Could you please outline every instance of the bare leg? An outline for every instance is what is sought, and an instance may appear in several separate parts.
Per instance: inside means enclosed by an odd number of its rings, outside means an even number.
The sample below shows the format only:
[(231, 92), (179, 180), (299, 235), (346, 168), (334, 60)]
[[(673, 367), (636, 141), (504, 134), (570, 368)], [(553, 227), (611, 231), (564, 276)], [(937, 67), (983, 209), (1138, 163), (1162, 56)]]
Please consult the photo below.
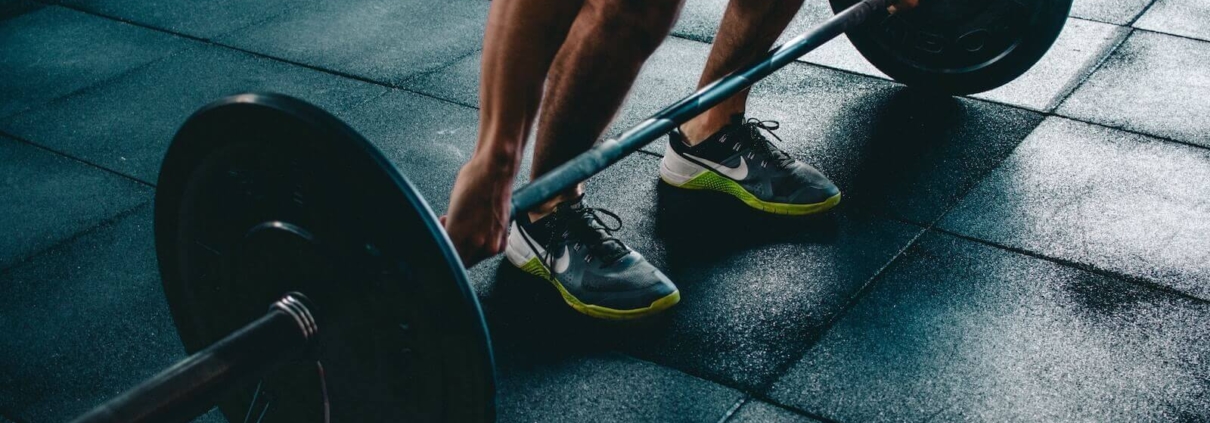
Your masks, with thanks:
[[(620, 107), (646, 59), (651, 55), (670, 31), (680, 7), (681, 0), (586, 0), (563, 46), (556, 56), (547, 81), (546, 94), (542, 101), (532, 174), (536, 178), (590, 148), (602, 134)], [(536, 219), (550, 212), (556, 204), (580, 194), (583, 187), (576, 187), (529, 214)]]
[(497, 0), (491, 4), (485, 37), (481, 74), (480, 120), (477, 145), (473, 156), (460, 170), (452, 192), (448, 214), (442, 218), (446, 231), (467, 266), (503, 251), (508, 230), (512, 178), (516, 173), (528, 134), (536, 115), (542, 93), (543, 84), (553, 60), (583, 4), (583, 0)]
[(583, 0), (504, 0), (493, 2), (488, 21), (481, 67), (480, 98), (480, 125), (476, 154), (502, 154), (508, 156), (501, 158), (514, 164), (509, 170), (513, 175), (525, 142), (536, 115), (545, 81), (553, 59), (564, 41), (583, 4)]
[[(803, 0), (731, 0), (725, 13), (706, 65), (699, 82), (699, 87), (703, 87), (755, 60), (767, 52), (803, 4)], [(691, 143), (696, 144), (713, 134), (728, 124), (732, 115), (745, 113), (749, 90), (744, 90), (683, 125), (681, 129)]]

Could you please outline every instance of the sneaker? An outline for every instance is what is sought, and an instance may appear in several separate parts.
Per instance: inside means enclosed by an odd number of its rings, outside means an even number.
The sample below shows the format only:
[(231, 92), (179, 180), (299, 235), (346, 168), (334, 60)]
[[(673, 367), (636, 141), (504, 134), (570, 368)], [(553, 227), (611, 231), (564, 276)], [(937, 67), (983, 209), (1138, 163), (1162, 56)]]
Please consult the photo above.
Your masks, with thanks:
[[(588, 207), (581, 198), (558, 205), (553, 213), (531, 223), (527, 214), (521, 213), (513, 223), (505, 252), (507, 259), (515, 266), (552, 283), (568, 305), (581, 313), (597, 318), (612, 319), (629, 319), (651, 315), (668, 308), (679, 302), (680, 296), (678, 289), (665, 275), (611, 234), (622, 226), (617, 215), (606, 210)], [(605, 224), (605, 217), (617, 224), (612, 226)]]
[(754, 208), (768, 212), (786, 215), (806, 215), (826, 211), (839, 203), (841, 196), (839, 189), (818, 170), (791, 157), (763, 135), (762, 130), (780, 140), (773, 131), (779, 128), (776, 121), (745, 120), (737, 114), (730, 124), (696, 146), (690, 146), (679, 128), (669, 133), (669, 142), (660, 167), (660, 179), (675, 187), (719, 191), (735, 197)]

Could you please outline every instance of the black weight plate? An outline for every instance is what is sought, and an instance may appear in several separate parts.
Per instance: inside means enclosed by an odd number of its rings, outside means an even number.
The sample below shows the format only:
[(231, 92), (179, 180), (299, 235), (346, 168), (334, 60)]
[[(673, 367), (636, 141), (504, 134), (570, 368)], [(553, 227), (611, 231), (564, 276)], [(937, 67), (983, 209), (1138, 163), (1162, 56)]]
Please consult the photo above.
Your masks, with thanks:
[[(847, 34), (855, 47), (869, 62), (892, 78), (909, 86), (950, 94), (959, 95), (986, 91), (1006, 84), (1024, 73), (1041, 59), (1061, 32), (1069, 13), (1072, 0), (920, 0), (918, 8), (894, 15), (883, 14), (874, 16)], [(831, 0), (832, 8), (838, 12), (854, 4), (860, 0)]]
[(467, 282), (464, 269), (426, 202), (376, 148), (334, 117), (302, 101), (273, 94), (247, 94), (226, 98), (195, 113), (178, 132), (162, 165), (155, 202), (156, 243), (164, 289), (182, 340), (189, 353), (196, 352), (265, 313), (271, 303), (292, 290), (304, 293), (316, 304), (319, 333), (314, 351), (238, 388), (217, 405), (230, 421), (294, 422), (373, 422), (488, 421), (494, 418), (494, 368), (488, 335), (477, 300)]

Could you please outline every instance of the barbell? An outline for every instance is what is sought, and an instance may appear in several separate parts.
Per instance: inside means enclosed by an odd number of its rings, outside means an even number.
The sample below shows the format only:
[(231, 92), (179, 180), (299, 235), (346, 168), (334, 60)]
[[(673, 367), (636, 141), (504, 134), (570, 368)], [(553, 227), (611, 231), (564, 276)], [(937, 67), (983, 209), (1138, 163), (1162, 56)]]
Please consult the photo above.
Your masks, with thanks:
[[(178, 131), (163, 161), (155, 197), (156, 252), (169, 308), (189, 357), (78, 418), (77, 422), (185, 422), (216, 406), (231, 421), (306, 422), (492, 421), (495, 416), (494, 359), (483, 315), (459, 257), (425, 200), (380, 151), (337, 118), (303, 101), (276, 94), (242, 94), (222, 99), (195, 112)], [(617, 137), (603, 142), (514, 192), (511, 213), (527, 211), (581, 182), (842, 33), (880, 70), (909, 85), (954, 94), (990, 89), (1016, 78), (1039, 60), (1061, 30), (1072, 0), (923, 0), (917, 10), (892, 16), (884, 12), (893, 0), (831, 0), (838, 13), (823, 24), (775, 48), (762, 59), (682, 99)]]

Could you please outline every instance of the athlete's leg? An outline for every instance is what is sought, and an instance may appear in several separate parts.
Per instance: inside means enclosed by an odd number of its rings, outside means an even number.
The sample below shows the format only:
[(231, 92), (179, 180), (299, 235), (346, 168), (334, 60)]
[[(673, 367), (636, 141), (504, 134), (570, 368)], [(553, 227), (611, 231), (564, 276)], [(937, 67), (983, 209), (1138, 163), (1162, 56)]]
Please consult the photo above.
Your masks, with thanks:
[(581, 8), (582, 0), (505, 0), (493, 2), (490, 9), (484, 43), (480, 89), (480, 122), (476, 149), (472, 157), (459, 173), (451, 197), (448, 215), (443, 219), (449, 237), (468, 266), (484, 258), (500, 253), (504, 247), (507, 231), (511, 183), (519, 165), (521, 154), (541, 98), (543, 85), (552, 62)]
[[(646, 59), (653, 53), (670, 31), (680, 7), (681, 0), (586, 0), (563, 46), (556, 57), (547, 81), (546, 94), (542, 101), (532, 173), (535, 177), (547, 172), (584, 151), (597, 141), (620, 107)], [(579, 195), (580, 187), (555, 199), (531, 214), (535, 219), (550, 212), (554, 205)]]
[[(769, 50), (803, 4), (803, 0), (730, 0), (706, 65), (699, 80), (699, 88), (707, 85), (761, 57)], [(695, 144), (715, 133), (731, 122), (731, 116), (745, 113), (749, 90), (744, 90), (681, 126), (690, 143)]]

